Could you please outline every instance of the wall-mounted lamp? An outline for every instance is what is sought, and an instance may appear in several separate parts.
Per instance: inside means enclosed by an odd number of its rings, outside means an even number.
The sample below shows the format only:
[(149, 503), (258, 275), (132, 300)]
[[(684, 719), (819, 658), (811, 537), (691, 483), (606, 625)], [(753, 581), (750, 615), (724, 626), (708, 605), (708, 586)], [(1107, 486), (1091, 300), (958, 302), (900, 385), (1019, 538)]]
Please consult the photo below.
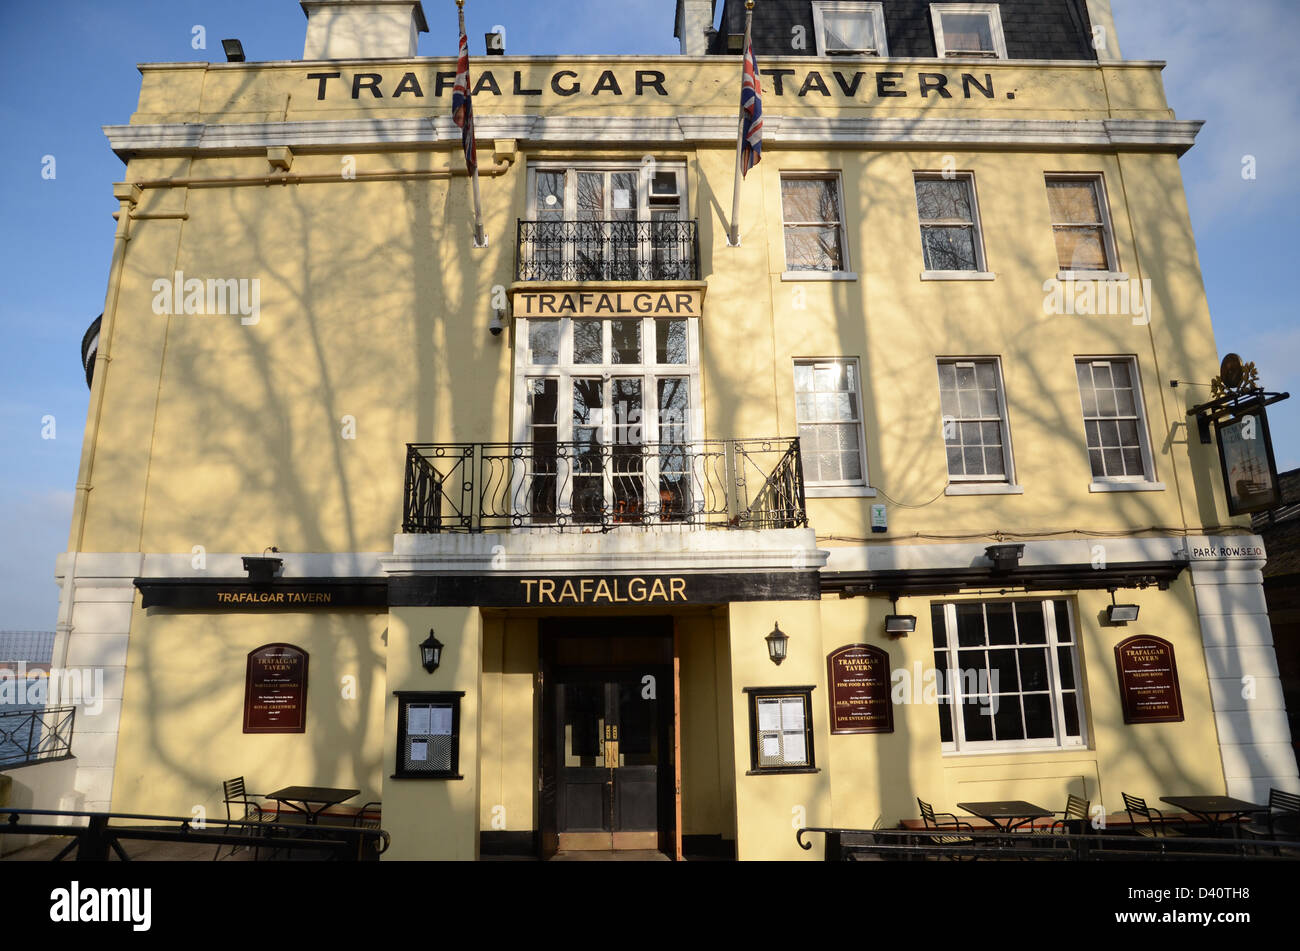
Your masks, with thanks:
[(897, 610), (897, 598), (892, 599), (894, 612), (885, 618), (885, 634), (892, 636), (905, 636), (915, 632), (916, 626), (916, 616), (910, 615), (898, 615)]
[(765, 638), (770, 658), (774, 664), (779, 665), (786, 659), (788, 647), (789, 636), (779, 630), (779, 624), (774, 624), (774, 629)]
[(1009, 572), (1017, 568), (1024, 553), (1025, 544), (1000, 544), (986, 547), (985, 554), (993, 563), (994, 572), (1002, 573)]
[(1114, 626), (1123, 626), (1138, 619), (1140, 608), (1138, 604), (1115, 604), (1115, 589), (1110, 589), (1112, 604), (1106, 608), (1107, 624)]
[(491, 320), (488, 326), (490, 333), (494, 336), (499, 336), (502, 332), (504, 328), (504, 310), (494, 308)]
[(228, 62), (245, 62), (245, 54), (240, 39), (222, 39), (222, 46)]
[(428, 638), (419, 645), (422, 665), (430, 675), (439, 667), (442, 651), (445, 645), (438, 641), (434, 634), (434, 630), (430, 629)]
[(272, 546), (265, 549), (261, 557), (249, 556), (242, 556), (243, 567), (248, 573), (250, 580), (256, 582), (271, 582), (282, 568), (283, 559), (270, 557), (266, 557), (266, 552), (279, 553), (279, 548)]

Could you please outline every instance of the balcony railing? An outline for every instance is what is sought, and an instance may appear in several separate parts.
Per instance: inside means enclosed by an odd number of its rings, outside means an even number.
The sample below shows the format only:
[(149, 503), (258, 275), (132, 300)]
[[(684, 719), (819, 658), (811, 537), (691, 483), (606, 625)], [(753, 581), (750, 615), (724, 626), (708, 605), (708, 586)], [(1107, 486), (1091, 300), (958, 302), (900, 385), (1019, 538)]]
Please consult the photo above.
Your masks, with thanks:
[(699, 280), (699, 256), (697, 223), (692, 220), (657, 219), (646, 221), (518, 221), (516, 280), (521, 281), (634, 281)]
[(584, 532), (637, 528), (646, 529), (698, 528), (781, 529), (808, 525), (798, 438), (734, 440), (671, 444), (603, 444), (596, 442), (509, 444), (408, 444), (403, 529), (406, 533), (488, 532), (515, 529)]
[(66, 758), (71, 755), (70, 748), (75, 717), (75, 706), (0, 712), (0, 767), (23, 765), (42, 761)]

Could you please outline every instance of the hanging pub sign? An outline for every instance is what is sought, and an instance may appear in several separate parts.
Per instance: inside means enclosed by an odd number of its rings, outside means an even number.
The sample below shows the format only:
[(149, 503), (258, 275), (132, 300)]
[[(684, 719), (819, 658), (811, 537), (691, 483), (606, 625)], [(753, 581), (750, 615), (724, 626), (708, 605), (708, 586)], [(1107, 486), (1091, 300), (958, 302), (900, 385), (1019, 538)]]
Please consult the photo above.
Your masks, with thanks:
[(1184, 718), (1173, 645), (1164, 639), (1150, 635), (1137, 635), (1122, 641), (1114, 646), (1125, 724), (1179, 722)]
[(841, 646), (827, 656), (831, 734), (892, 733), (894, 728), (891, 695), (890, 658), (884, 649), (864, 644)]
[(247, 657), (246, 685), (243, 732), (247, 734), (305, 733), (308, 653), (288, 644), (269, 644), (251, 651)]
[(1280, 488), (1265, 408), (1262, 402), (1239, 410), (1229, 418), (1216, 420), (1215, 429), (1230, 515), (1242, 515), (1274, 508), (1281, 503)]

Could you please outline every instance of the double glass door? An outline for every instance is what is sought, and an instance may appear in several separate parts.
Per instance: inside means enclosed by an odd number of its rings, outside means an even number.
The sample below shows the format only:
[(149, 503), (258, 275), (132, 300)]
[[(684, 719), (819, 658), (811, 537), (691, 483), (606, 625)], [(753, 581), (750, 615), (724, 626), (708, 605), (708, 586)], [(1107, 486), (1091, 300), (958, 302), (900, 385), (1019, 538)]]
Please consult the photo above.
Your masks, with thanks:
[(661, 750), (661, 724), (655, 677), (633, 671), (587, 670), (566, 673), (556, 685), (555, 736), (557, 784), (557, 826), (559, 850), (650, 849), (658, 848), (658, 808)]

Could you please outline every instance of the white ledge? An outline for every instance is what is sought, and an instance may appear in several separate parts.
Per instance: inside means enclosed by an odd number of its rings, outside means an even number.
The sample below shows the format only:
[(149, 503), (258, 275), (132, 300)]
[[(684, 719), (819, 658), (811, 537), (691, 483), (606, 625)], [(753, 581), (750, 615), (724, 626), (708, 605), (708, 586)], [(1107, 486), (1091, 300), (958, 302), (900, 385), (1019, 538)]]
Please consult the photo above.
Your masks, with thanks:
[(945, 495), (950, 496), (1021, 495), (1025, 494), (1023, 486), (1000, 483), (964, 483), (949, 485), (945, 491)]
[(784, 271), (781, 276), (781, 281), (818, 281), (822, 282), (833, 281), (855, 281), (859, 278), (855, 272), (837, 271)]
[(993, 281), (997, 278), (995, 272), (979, 271), (922, 271), (921, 276), (921, 281)]
[(805, 497), (812, 499), (843, 498), (875, 498), (878, 494), (877, 490), (868, 486), (805, 486)]
[(1167, 486), (1161, 482), (1092, 482), (1089, 487), (1089, 491), (1093, 493), (1126, 492), (1142, 492), (1165, 491)]

